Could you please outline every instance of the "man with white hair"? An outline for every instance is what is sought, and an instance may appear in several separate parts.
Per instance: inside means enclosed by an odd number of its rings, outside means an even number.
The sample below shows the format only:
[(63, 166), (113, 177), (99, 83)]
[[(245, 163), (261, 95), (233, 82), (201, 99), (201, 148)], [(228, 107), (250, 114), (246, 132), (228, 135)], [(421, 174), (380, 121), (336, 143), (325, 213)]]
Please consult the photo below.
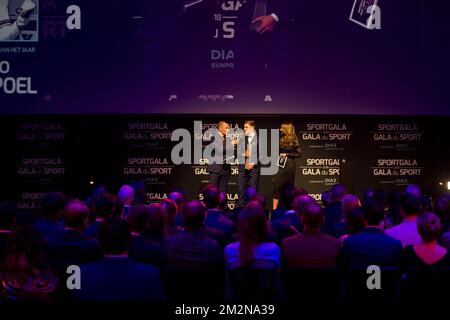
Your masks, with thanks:
[(123, 185), (119, 190), (118, 192), (118, 196), (120, 200), (123, 205), (123, 214), (122, 212), (123, 217), (126, 217), (132, 204), (133, 204), (134, 198), (134, 189), (129, 185)]
[(21, 29), (27, 25), (30, 19), (31, 14), (36, 7), (36, 5), (33, 1), (29, 0), (25, 0), (22, 5), (19, 9), (19, 17), (12, 24), (10, 19), (9, 10), (10, 0), (0, 0), (0, 41), (11, 40), (15, 39), (20, 35)]

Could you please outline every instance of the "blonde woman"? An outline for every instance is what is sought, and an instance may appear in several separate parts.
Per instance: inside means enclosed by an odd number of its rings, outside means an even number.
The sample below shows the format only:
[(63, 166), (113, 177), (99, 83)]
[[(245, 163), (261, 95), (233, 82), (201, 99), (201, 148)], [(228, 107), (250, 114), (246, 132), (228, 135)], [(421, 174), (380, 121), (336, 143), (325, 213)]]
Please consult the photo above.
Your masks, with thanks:
[(285, 122), (281, 125), (280, 132), (280, 138), (279, 149), (281, 162), (287, 161), (281, 167), (280, 165), (278, 172), (275, 177), (274, 180), (273, 208), (276, 209), (278, 205), (278, 201), (283, 185), (288, 184), (295, 185), (295, 174), (296, 170), (295, 159), (301, 157), (301, 151), (294, 125), (290, 122)]

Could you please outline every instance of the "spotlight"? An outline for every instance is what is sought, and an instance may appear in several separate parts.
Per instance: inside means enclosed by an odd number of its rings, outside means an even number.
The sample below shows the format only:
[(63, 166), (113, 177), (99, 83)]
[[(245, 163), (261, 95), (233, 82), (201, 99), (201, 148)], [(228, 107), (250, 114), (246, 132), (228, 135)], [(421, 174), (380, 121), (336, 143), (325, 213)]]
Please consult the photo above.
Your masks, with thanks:
[(92, 180), (90, 181), (89, 182), (90, 185), (94, 185), (94, 181)]
[(443, 182), (439, 182), (439, 185), (442, 186), (443, 186)]
[(450, 190), (450, 181), (447, 181), (447, 190)]

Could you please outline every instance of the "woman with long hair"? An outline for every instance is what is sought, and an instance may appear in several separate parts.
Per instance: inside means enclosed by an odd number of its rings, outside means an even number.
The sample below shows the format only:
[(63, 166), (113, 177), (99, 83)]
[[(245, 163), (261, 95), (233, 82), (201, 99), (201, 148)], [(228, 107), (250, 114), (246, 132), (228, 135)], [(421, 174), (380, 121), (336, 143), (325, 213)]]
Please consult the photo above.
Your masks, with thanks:
[(233, 268), (251, 265), (254, 261), (263, 262), (267, 262), (272, 265), (280, 266), (280, 249), (274, 242), (268, 242), (269, 232), (268, 222), (265, 215), (265, 211), (261, 204), (255, 201), (252, 201), (244, 207), (239, 216), (239, 241), (226, 246), (225, 251), (225, 258), (228, 268)]
[(7, 256), (5, 262), (0, 269), (0, 299), (15, 300), (47, 301), (54, 300), (58, 282), (58, 278), (44, 265), (43, 246), (43, 240), (38, 231), (29, 226), (24, 226), (16, 230), (9, 238)]
[(280, 129), (279, 154), (281, 163), (285, 161), (284, 165), (280, 166), (278, 171), (274, 179), (273, 209), (278, 208), (278, 201), (283, 185), (289, 184), (290, 185), (295, 185), (295, 175), (296, 171), (295, 158), (301, 157), (301, 150), (295, 128), (292, 122), (283, 122)]

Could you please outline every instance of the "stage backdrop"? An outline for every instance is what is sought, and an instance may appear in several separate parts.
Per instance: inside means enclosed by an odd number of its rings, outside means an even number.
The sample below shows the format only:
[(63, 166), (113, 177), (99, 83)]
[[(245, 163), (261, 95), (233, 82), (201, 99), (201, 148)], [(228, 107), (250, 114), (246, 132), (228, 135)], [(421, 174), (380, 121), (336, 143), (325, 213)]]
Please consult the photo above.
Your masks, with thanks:
[[(296, 115), (244, 116), (228, 115), (218, 116), (196, 115), (153, 115), (125, 116), (114, 115), (54, 116), (5, 116), (0, 131), (2, 150), (0, 172), (2, 179), (1, 198), (17, 200), (21, 210), (33, 210), (37, 208), (45, 192), (59, 190), (76, 197), (86, 197), (94, 185), (104, 183), (115, 193), (122, 184), (138, 180), (145, 182), (148, 202), (158, 202), (171, 191), (178, 190), (185, 192), (188, 198), (198, 197), (201, 186), (210, 182), (204, 161), (197, 165), (174, 165), (171, 160), (171, 151), (176, 142), (171, 142), (171, 135), (174, 129), (184, 128), (192, 133), (192, 139), (202, 139), (201, 135), (194, 136), (194, 121), (202, 121), (201, 132), (214, 127), (220, 119), (229, 122), (232, 128), (241, 127), (246, 119), (255, 119), (259, 129), (278, 129), (283, 120), (290, 120), (295, 124), (304, 156), (296, 161), (297, 170), (296, 185), (305, 188), (317, 199), (335, 183), (344, 183), (352, 193), (359, 195), (368, 187), (402, 191), (407, 183), (416, 183), (423, 187), (425, 193), (434, 195), (444, 189), (438, 183), (448, 181), (450, 157), (447, 132), (450, 122), (448, 117), (391, 117)], [(233, 168), (233, 174), (230, 180), (228, 198), (232, 209), (237, 199), (237, 168)], [(270, 200), (273, 191), (272, 176), (262, 176), (260, 183), (260, 192)]]

